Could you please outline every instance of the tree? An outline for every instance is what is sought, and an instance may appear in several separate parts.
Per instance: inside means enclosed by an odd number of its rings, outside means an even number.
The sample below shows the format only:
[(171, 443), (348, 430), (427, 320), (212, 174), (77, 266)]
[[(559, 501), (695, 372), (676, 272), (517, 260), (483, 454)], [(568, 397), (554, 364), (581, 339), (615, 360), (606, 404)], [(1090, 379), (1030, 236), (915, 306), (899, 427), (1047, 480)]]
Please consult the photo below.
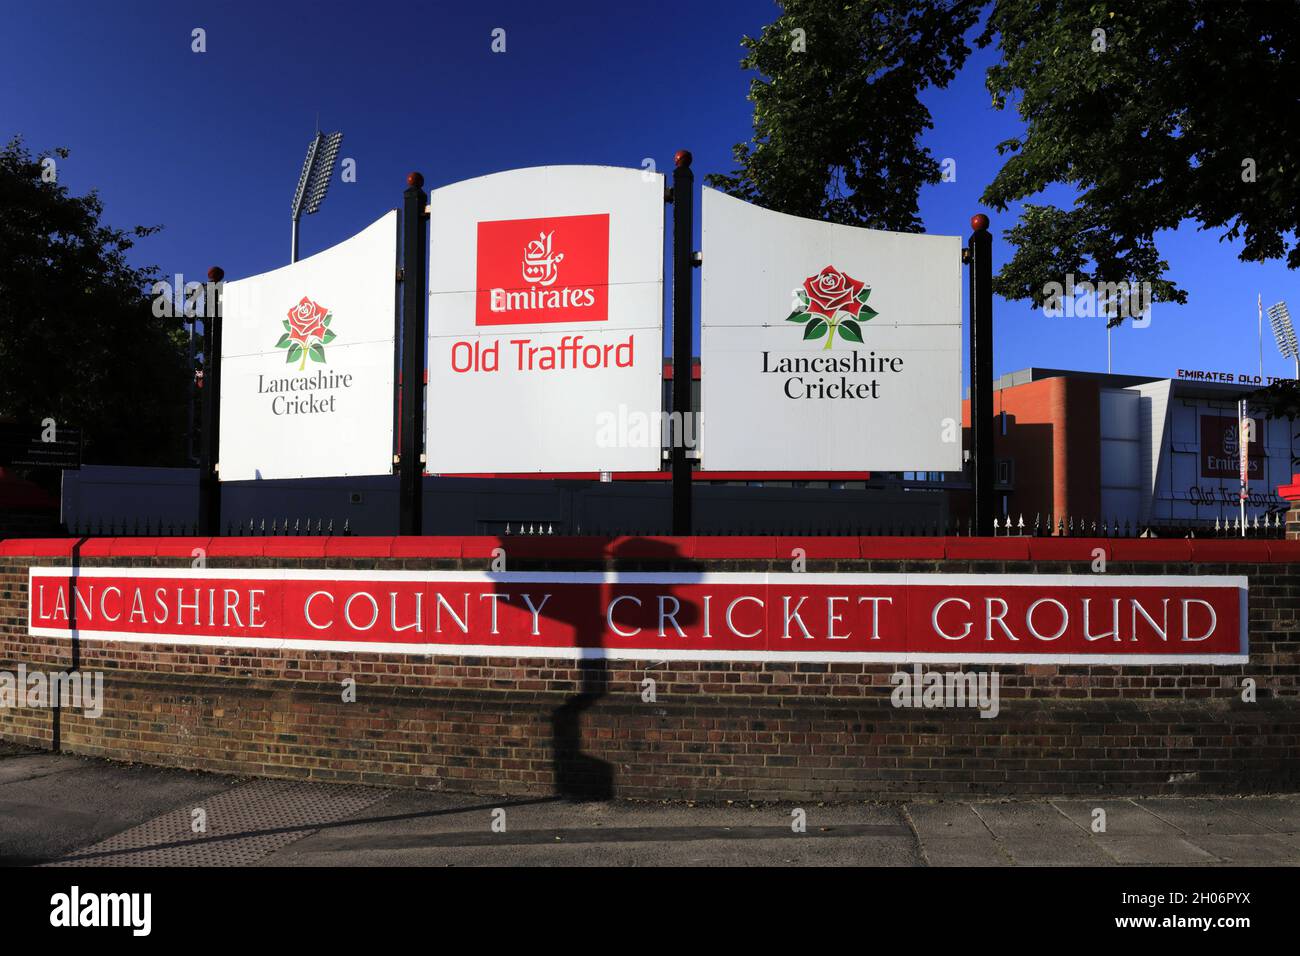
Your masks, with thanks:
[(783, 14), (756, 38), (744, 37), (742, 67), (759, 73), (751, 82), (749, 98), (754, 104), (754, 138), (733, 148), (738, 171), (705, 177), (708, 184), (738, 197), (785, 213), (846, 224), (901, 231), (920, 231), (916, 200), (922, 184), (940, 181), (940, 165), (918, 141), (921, 132), (932, 127), (931, 114), (917, 94), (929, 85), (946, 86), (970, 53), (963, 36), (976, 22), (981, 5), (975, 0), (874, 0), (852, 3), (823, 0), (787, 0)]
[(188, 369), (181, 320), (154, 317), (146, 291), (158, 273), (155, 267), (133, 268), (125, 258), (135, 239), (153, 234), (159, 227), (137, 227), (128, 233), (101, 224), (102, 204), (95, 191), (78, 198), (56, 182), (57, 163), (70, 155), (66, 148), (32, 157), (17, 137), (0, 152), (0, 417), (33, 424), (52, 417), (58, 425), (81, 426), (85, 460), (102, 463), (183, 464)]
[[(1074, 274), (1076, 281), (1149, 283), (1153, 300), (1185, 302), (1187, 293), (1169, 279), (1156, 234), (1190, 222), (1225, 239), (1244, 239), (1241, 260), (1256, 261), (1285, 257), (1290, 268), (1299, 268), (1300, 122), (1300, 3), (1250, 0), (1144, 0), (1142, 4), (1072, 0), (925, 0), (918, 4), (885, 0), (791, 0), (780, 18), (747, 46), (743, 67), (759, 71), (749, 94), (755, 103), (754, 139), (735, 148), (739, 170), (709, 182), (739, 197), (804, 216), (896, 229), (915, 229), (916, 196), (922, 184), (936, 182), (933, 160), (915, 141), (930, 121), (916, 97), (927, 86), (943, 87), (966, 60), (970, 27), (986, 12), (984, 28), (972, 42), (997, 48), (1001, 58), (985, 75), (995, 108), (1014, 107), (1026, 126), (1023, 135), (998, 144), (1005, 161), (983, 195), (984, 202), (1001, 211), (1054, 185), (1068, 186), (1077, 196), (1071, 208), (1026, 203), (1018, 222), (1004, 233), (1015, 251), (994, 280), (998, 294), (1042, 306), (1048, 284)], [(809, 23), (807, 52), (793, 55), (782, 49), (784, 31)], [(852, 168), (854, 195), (839, 194), (835, 170)], [(813, 129), (821, 145), (806, 155), (798, 149)]]

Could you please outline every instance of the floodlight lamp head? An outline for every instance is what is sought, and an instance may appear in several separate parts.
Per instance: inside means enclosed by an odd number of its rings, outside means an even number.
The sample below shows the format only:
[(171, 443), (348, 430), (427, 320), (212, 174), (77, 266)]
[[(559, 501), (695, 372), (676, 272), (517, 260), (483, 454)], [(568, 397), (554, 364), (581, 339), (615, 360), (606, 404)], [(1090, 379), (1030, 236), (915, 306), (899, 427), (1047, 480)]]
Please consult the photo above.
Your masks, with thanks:
[(1295, 358), (1300, 357), (1300, 343), (1298, 343), (1292, 320), (1285, 302), (1279, 302), (1269, 308), (1268, 313), (1272, 330), (1280, 353), (1285, 358)]
[(326, 195), (336, 164), (342, 137), (341, 131), (321, 136), (320, 143), (306, 189), (303, 212), (307, 214), (313, 214), (318, 211)]
[(292, 218), (296, 220), (300, 217), (306, 195), (308, 185), (311, 180), (315, 158), (316, 158), (322, 137), (318, 132), (309, 145), (307, 151), (298, 183), (295, 191), (291, 209)]

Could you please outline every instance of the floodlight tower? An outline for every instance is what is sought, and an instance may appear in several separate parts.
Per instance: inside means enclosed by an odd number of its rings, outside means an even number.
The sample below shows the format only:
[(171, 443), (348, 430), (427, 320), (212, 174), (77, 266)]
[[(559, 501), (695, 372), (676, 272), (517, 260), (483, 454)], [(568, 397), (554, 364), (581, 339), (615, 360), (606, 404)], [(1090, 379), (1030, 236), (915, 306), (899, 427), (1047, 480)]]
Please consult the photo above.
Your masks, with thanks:
[(299, 224), (301, 215), (317, 212), (326, 195), (337, 159), (342, 132), (324, 134), (318, 131), (308, 148), (299, 181), (294, 196), (292, 208), (291, 263), (298, 261), (299, 237)]
[(1296, 370), (1296, 379), (1300, 381), (1300, 347), (1289, 311), (1284, 301), (1277, 303), (1269, 308), (1268, 313), (1272, 329), (1279, 351), (1284, 358), (1290, 358), (1295, 362)]

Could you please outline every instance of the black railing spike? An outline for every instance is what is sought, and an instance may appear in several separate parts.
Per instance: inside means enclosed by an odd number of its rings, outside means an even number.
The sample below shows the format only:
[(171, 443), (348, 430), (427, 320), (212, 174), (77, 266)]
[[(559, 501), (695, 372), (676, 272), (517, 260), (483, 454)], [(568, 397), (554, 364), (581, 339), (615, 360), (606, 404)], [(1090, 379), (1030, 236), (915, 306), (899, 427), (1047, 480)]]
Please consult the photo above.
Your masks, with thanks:
[(333, 518), (331, 518), (325, 533), (331, 536), (334, 534), (334, 523)]
[(350, 529), (350, 519), (345, 519), (345, 522), (343, 530), (343, 535), (348, 536), (351, 534)]

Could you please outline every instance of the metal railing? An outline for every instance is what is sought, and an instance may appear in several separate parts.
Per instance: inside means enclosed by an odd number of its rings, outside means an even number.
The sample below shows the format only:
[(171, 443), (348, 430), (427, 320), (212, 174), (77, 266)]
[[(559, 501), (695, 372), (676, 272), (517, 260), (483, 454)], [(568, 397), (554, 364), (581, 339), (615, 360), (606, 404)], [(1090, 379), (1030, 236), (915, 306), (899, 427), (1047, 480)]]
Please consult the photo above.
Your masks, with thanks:
[[(1036, 537), (1285, 539), (1285, 513), (1275, 512), (1247, 519), (1244, 535), (1239, 520), (1163, 520), (1141, 523), (1115, 518), (1086, 518), (1037, 514), (1029, 521), (1022, 515), (995, 518), (995, 537)], [(760, 536), (965, 537), (974, 535), (973, 520), (962, 518), (938, 522), (912, 521), (826, 525), (774, 522), (738, 523), (730, 527), (703, 527), (695, 533), (702, 536), (750, 535)], [(223, 534), (227, 537), (254, 536), (352, 536), (350, 519), (266, 517), (227, 522)], [(113, 537), (150, 536), (198, 536), (197, 523), (157, 519), (100, 519), (68, 524), (65, 533), (75, 536)], [(505, 528), (481, 533), (514, 536), (588, 535), (599, 537), (638, 536), (662, 536), (670, 533), (666, 521), (663, 525), (574, 527), (570, 532), (561, 521), (507, 521)]]

